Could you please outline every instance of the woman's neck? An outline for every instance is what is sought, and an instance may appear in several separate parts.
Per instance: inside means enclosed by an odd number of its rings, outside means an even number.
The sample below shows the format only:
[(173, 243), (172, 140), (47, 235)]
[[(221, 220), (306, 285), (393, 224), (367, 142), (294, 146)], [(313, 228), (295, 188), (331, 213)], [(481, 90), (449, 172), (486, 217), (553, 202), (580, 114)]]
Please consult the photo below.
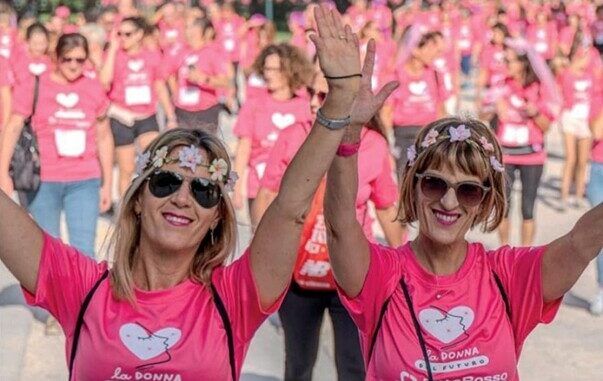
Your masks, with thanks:
[(126, 54), (131, 55), (129, 56), (137, 54), (142, 50), (142, 44), (140, 44), (138, 45), (132, 46), (132, 47), (126, 50)]
[(271, 91), (271, 95), (273, 99), (280, 101), (285, 101), (291, 99), (293, 96), (293, 91), (288, 87), (282, 87), (282, 88)]
[(467, 254), (467, 242), (463, 240), (447, 245), (439, 244), (423, 234), (419, 233), (418, 237), (410, 243), (412, 248), (418, 261), (425, 270), (435, 275), (450, 275), (456, 273), (460, 268), (464, 262)]
[(413, 56), (412, 56), (406, 61), (405, 66), (406, 70), (409, 74), (417, 76), (423, 73), (425, 66), (423, 62), (417, 58)]
[(161, 252), (148, 245), (141, 243), (133, 268), (133, 276), (135, 285), (139, 288), (146, 291), (152, 291), (166, 289), (174, 287), (182, 282), (189, 277), (189, 270), (194, 257), (194, 252), (190, 253)]
[(65, 85), (71, 82), (62, 74), (57, 70), (56, 70), (51, 73), (51, 80), (57, 83)]

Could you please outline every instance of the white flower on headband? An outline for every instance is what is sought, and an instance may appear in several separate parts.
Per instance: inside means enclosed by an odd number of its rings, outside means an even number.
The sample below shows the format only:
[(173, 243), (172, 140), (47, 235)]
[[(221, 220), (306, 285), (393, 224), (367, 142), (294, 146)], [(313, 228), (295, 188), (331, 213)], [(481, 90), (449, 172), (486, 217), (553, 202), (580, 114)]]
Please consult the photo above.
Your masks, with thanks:
[(460, 142), (464, 141), (469, 138), (471, 137), (471, 131), (463, 124), (462, 124), (455, 128), (453, 127), (449, 127), (450, 141), (451, 142), (459, 141)]
[(230, 173), (226, 182), (224, 186), (225, 190), (229, 192), (233, 191), (235, 186), (236, 182), (239, 178), (238, 174), (234, 171), (230, 171)]
[(193, 145), (182, 148), (179, 152), (179, 166), (185, 168), (189, 168), (193, 172), (195, 172), (197, 167), (202, 164), (204, 158), (201, 150)]
[(435, 129), (431, 129), (427, 134), (421, 144), (421, 147), (426, 148), (435, 143), (436, 143), (439, 132)]
[(408, 166), (412, 166), (414, 163), (417, 156), (416, 148), (414, 144), (407, 148), (407, 156)]
[(210, 178), (213, 181), (217, 181), (224, 182), (228, 175), (228, 164), (224, 159), (220, 158), (221, 159), (214, 159), (209, 167), (209, 171), (211, 175)]
[(482, 136), (480, 138), (480, 143), (484, 149), (485, 150), (490, 152), (494, 152), (494, 146), (488, 141), (486, 137)]
[(139, 154), (136, 159), (135, 170), (135, 172), (136, 176), (140, 176), (144, 171), (148, 163), (150, 156), (150, 152), (147, 151), (142, 154)]
[(505, 170), (503, 165), (497, 160), (495, 156), (490, 156), (490, 163), (492, 167), (495, 171), (502, 172)]
[(159, 168), (163, 166), (166, 161), (167, 156), (168, 152), (168, 148), (169, 147), (165, 146), (156, 151), (152, 161), (152, 166), (156, 168)]

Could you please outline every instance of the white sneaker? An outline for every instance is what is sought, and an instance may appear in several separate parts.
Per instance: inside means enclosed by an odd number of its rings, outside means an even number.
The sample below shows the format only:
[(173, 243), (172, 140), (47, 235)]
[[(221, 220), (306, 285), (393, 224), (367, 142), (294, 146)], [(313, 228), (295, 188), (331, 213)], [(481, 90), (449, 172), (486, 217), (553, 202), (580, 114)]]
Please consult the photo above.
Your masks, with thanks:
[(590, 307), (590, 313), (596, 316), (599, 316), (603, 314), (603, 291), (600, 291), (595, 299), (591, 302)]

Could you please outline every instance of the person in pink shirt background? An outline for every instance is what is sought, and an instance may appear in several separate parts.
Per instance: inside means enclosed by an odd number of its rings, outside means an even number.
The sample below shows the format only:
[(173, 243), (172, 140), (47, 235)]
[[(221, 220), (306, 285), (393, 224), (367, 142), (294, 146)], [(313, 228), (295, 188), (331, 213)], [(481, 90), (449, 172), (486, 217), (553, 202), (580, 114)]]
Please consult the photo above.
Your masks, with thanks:
[(12, 88), (14, 84), (14, 76), (10, 68), (9, 62), (3, 57), (0, 57), (0, 132), (7, 123), (10, 117), (12, 106)]
[(265, 170), (268, 156), (278, 137), (280, 131), (295, 124), (306, 123), (311, 119), (309, 108), (309, 100), (304, 92), (304, 88), (308, 83), (313, 72), (311, 64), (300, 50), (288, 44), (281, 44), (267, 46), (259, 55), (254, 65), (254, 70), (261, 74), (266, 83), (267, 91), (260, 92), (252, 98), (248, 98), (239, 112), (233, 131), (238, 138), (238, 142), (235, 155), (235, 168), (238, 173), (246, 174), (247, 181), (238, 183), (234, 190), (233, 201), (235, 208), (240, 209), (244, 206), (244, 195), (246, 195), (252, 225), (256, 225), (259, 220), (253, 213), (253, 201), (256, 197), (260, 182)]
[(143, 149), (158, 135), (159, 127), (156, 114), (157, 101), (159, 102), (167, 118), (167, 128), (176, 128), (177, 121), (166, 84), (167, 73), (165, 65), (161, 65), (161, 56), (159, 52), (152, 52), (145, 49), (142, 44), (146, 23), (141, 17), (130, 17), (122, 20), (117, 31), (111, 38), (105, 61), (98, 77), (107, 90), (113, 107), (110, 116), (111, 127), (116, 148), (116, 157), (119, 169), (119, 194), (123, 195), (134, 173), (136, 148)]
[(27, 208), (38, 224), (54, 237), (60, 237), (60, 215), (64, 211), (71, 244), (87, 255), (94, 257), (97, 220), (100, 212), (106, 211), (111, 204), (113, 149), (113, 142), (106, 115), (109, 103), (105, 93), (98, 81), (83, 76), (83, 66), (88, 54), (86, 39), (78, 34), (65, 34), (59, 40), (56, 50), (57, 63), (56, 68), (39, 77), (38, 94), (35, 111), (32, 116), (36, 80), (32, 76), (14, 90), (12, 117), (1, 134), (0, 177), (0, 187), (6, 194), (12, 194), (13, 186), (9, 173), (9, 164), (25, 119), (32, 117), (32, 128), (38, 139), (41, 169), (41, 186), (36, 192), (27, 195)]
[(550, 12), (548, 7), (535, 8), (534, 21), (528, 25), (526, 32), (526, 38), (530, 44), (532, 44), (537, 53), (541, 54), (544, 59), (548, 61), (552, 60), (557, 51), (557, 42), (558, 36), (556, 26), (550, 19)]
[[(97, 263), (44, 232), (5, 193), (0, 194), (0, 212), (13, 223), (0, 225), (0, 258), (20, 282), (27, 302), (48, 309), (60, 322), (66, 334), (66, 350), (71, 380), (105, 380), (118, 377), (123, 380), (141, 372), (145, 378), (195, 379), (200, 375), (211, 380), (238, 380), (251, 337), (269, 313), (278, 308), (290, 282), (301, 230), (298, 220), (305, 212), (346, 130), (329, 128), (331, 122), (317, 122), (285, 173), (279, 194), (259, 225), (249, 249), (238, 260), (226, 265), (235, 248), (237, 222), (227, 191), (234, 180), (227, 150), (217, 138), (201, 130), (173, 129), (158, 137), (141, 156), (138, 175), (128, 188), (111, 242), (114, 261), (110, 269), (107, 262)], [(329, 76), (338, 77), (361, 71), (359, 52), (351, 29), (343, 27), (340, 15), (318, 7), (316, 15), (320, 33), (314, 37), (320, 57), (321, 69)], [(353, 77), (345, 81), (329, 80), (330, 91), (320, 111), (332, 121), (349, 117), (359, 86), (359, 78)], [(321, 142), (323, 149), (308, 149)]]
[(209, 19), (197, 19), (187, 25), (185, 32), (187, 46), (172, 60), (170, 72), (169, 82), (179, 127), (192, 128), (202, 128), (212, 133), (217, 132), (219, 112), (224, 108), (219, 102), (220, 92), (226, 91), (229, 86), (232, 75), (232, 68), (222, 50), (214, 43), (215, 31)]
[(49, 33), (42, 23), (34, 23), (27, 28), (25, 44), (21, 48), (17, 50), (11, 59), (12, 66), (12, 70), (15, 76), (16, 85), (18, 86), (22, 83), (27, 81), (33, 76), (40, 76), (52, 69), (52, 64), (51, 59), (48, 53), (49, 47)]
[(3, 0), (0, 3), (0, 56), (6, 59), (10, 58), (17, 43), (16, 16), (15, 11), (10, 2)]
[[(327, 174), (327, 189), (325, 197), (325, 218), (329, 223), (329, 253), (341, 300), (359, 329), (368, 380), (416, 379), (427, 380), (464, 378), (519, 380), (517, 365), (525, 339), (538, 324), (553, 321), (564, 293), (570, 289), (603, 244), (603, 204), (582, 216), (571, 232), (545, 246), (518, 248), (505, 246), (495, 250), (486, 250), (482, 244), (466, 242), (465, 236), (471, 227), (481, 227), (485, 231), (495, 231), (505, 213), (505, 180), (502, 150), (490, 128), (478, 121), (469, 119), (445, 118), (426, 125), (408, 151), (409, 165), (405, 167), (401, 186), (399, 219), (406, 223), (418, 223), (418, 237), (400, 248), (392, 248), (372, 243), (366, 238), (354, 212), (354, 202), (357, 189), (357, 156), (335, 158)], [(349, 145), (359, 140), (361, 128), (349, 129), (342, 142)]]

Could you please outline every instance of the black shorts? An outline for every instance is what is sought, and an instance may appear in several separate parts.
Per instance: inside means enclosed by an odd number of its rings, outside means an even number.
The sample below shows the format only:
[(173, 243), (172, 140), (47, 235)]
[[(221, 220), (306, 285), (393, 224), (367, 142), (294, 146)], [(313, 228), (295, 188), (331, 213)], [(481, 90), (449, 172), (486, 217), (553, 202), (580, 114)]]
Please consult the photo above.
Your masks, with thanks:
[(140, 120), (135, 121), (134, 125), (130, 127), (110, 117), (110, 123), (114, 141), (116, 147), (132, 145), (139, 136), (145, 133), (150, 132), (159, 131), (159, 126), (155, 115), (150, 116), (150, 117)]

